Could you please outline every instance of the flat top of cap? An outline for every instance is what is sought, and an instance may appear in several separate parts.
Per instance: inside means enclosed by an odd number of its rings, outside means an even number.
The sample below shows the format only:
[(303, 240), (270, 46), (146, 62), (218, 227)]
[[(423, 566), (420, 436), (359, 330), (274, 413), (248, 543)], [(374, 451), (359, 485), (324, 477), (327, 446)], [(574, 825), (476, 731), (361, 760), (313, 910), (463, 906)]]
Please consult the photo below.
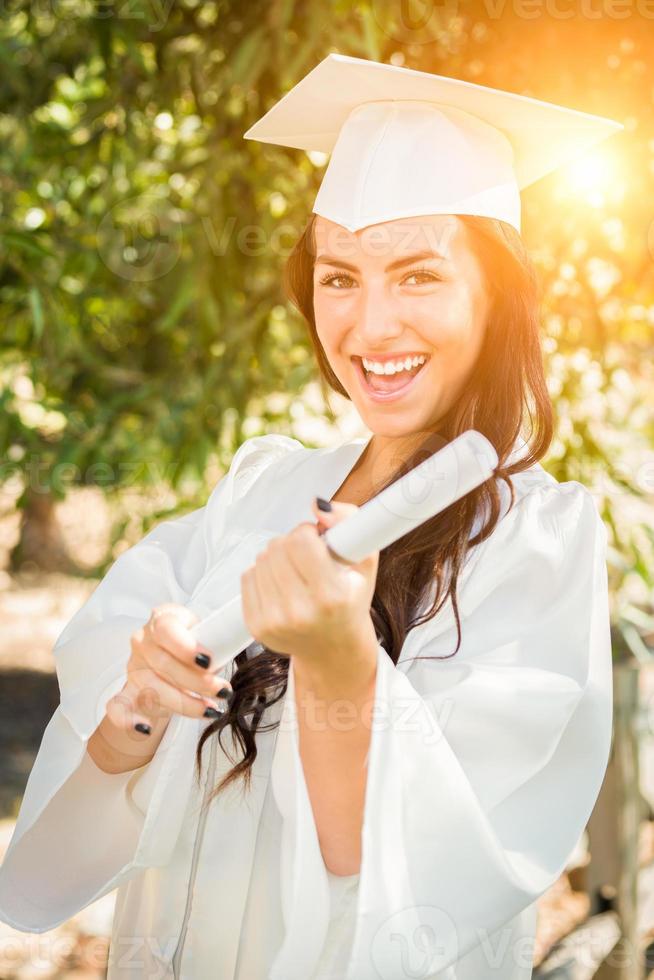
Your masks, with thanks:
[(457, 107), (480, 118), (504, 132), (514, 148), (514, 169), (519, 187), (524, 187), (560, 166), (568, 163), (595, 143), (624, 128), (623, 124), (616, 121), (529, 97), (454, 78), (331, 52), (307, 74), (244, 134), (244, 138), (301, 149), (330, 153), (350, 112), (361, 103), (384, 100), (424, 100), (436, 104)]

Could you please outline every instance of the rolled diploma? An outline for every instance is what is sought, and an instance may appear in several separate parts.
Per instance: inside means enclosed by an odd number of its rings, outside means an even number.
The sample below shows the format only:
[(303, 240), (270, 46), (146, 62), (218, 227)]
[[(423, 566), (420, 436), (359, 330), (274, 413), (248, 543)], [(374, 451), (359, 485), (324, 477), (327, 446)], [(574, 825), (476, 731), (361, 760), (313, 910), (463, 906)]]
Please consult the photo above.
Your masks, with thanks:
[[(358, 563), (374, 551), (379, 551), (440, 512), (491, 477), (498, 464), (497, 452), (487, 438), (475, 430), (467, 430), (361, 506), (358, 510), (325, 532), (323, 539), (335, 555), (350, 563)], [(191, 634), (212, 653), (212, 670), (219, 670), (254, 640), (244, 623), (240, 593), (190, 629)]]

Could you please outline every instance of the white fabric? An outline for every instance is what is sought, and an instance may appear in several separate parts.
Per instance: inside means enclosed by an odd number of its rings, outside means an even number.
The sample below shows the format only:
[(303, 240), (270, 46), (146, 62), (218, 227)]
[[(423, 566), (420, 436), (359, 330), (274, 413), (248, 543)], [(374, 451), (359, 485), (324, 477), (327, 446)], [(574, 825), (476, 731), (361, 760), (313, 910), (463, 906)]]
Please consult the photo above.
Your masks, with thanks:
[[(589, 491), (575, 481), (559, 484), (538, 465), (515, 477), (516, 500), (488, 539), (470, 551), (457, 587), (464, 639), (457, 655), (448, 660), (411, 660), (416, 655), (450, 655), (457, 641), (452, 605), (409, 633), (395, 667), (380, 643), (352, 951), (345, 980), (526, 980), (531, 974), (536, 899), (558, 878), (585, 827), (606, 770), (611, 736), (612, 700), (605, 529)], [(201, 797), (233, 764), (211, 738), (205, 745), (200, 785), (195, 775), (195, 748), (205, 721), (174, 716), (151, 763), (130, 774), (103, 774), (84, 752), (86, 743), (124, 677), (131, 633), (161, 601), (178, 601), (202, 615), (238, 590), (241, 573), (269, 539), (312, 517), (311, 499), (334, 494), (365, 448), (364, 438), (316, 451), (282, 435), (247, 439), (203, 507), (178, 520), (164, 521), (120, 557), (62, 633), (54, 649), (62, 699), (44, 733), (0, 875), (0, 919), (23, 931), (42, 932), (53, 928), (96, 899), (118, 887), (107, 979), (175, 976), (188, 980), (220, 974), (224, 980), (308, 980), (329, 934), (330, 891), (298, 749), (293, 666), (285, 696), (263, 719), (280, 726), (258, 734), (251, 793), (232, 786), (200, 816)]]
[(574, 159), (595, 144), (624, 128), (621, 123), (555, 104), (455, 78), (331, 52), (246, 131), (243, 138), (331, 154), (312, 211), (354, 232), (375, 223), (428, 214), (470, 214), (500, 219), (520, 230), (520, 190)]
[(310, 980), (341, 980), (345, 975), (348, 957), (351, 949), (356, 918), (356, 908), (359, 873), (347, 876), (335, 875), (325, 868), (330, 892), (330, 907), (329, 924), (324, 946), (318, 963)]

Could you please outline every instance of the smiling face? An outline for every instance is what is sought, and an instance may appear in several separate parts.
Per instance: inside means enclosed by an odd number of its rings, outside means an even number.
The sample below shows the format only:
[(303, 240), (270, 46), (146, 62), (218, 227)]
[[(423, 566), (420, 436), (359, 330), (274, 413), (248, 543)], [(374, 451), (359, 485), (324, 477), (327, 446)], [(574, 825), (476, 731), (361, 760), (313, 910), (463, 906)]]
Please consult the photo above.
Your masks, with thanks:
[[(471, 375), (483, 343), (489, 303), (481, 266), (469, 244), (466, 226), (455, 215), (428, 215), (376, 224), (353, 232), (317, 214), (314, 223), (315, 264), (312, 276), (316, 332), (331, 366), (377, 443), (405, 438), (409, 444), (416, 435), (437, 430), (438, 422), (454, 403)], [(406, 370), (392, 381), (387, 378), (385, 362), (396, 363), (422, 353), (427, 359), (413, 379)], [(361, 358), (376, 362), (375, 376), (383, 369), (385, 381), (366, 381)], [(378, 394), (373, 387), (398, 388), (394, 392)]]

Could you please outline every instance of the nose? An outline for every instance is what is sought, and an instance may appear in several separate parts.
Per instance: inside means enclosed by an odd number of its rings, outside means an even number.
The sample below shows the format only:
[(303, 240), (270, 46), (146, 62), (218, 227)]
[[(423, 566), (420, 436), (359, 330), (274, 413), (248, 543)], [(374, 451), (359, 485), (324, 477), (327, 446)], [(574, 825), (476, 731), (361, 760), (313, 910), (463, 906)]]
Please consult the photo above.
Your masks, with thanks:
[(383, 282), (377, 283), (370, 281), (362, 285), (359, 296), (359, 301), (356, 312), (356, 331), (360, 350), (374, 350), (384, 346), (384, 342), (401, 335), (403, 329), (398, 317), (391, 298), (385, 288)]

